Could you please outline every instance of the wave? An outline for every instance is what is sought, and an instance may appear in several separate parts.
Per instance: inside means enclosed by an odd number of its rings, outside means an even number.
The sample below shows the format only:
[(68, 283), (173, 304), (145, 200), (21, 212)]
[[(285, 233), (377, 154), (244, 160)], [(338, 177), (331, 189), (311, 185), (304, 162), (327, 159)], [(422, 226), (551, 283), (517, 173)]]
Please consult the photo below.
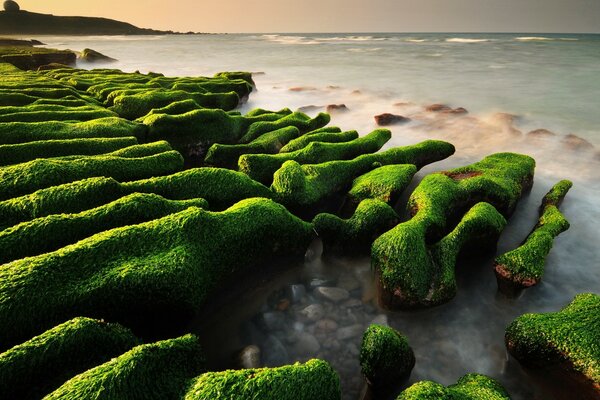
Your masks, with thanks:
[(349, 52), (360, 53), (375, 52), (383, 50), (382, 48), (350, 48), (346, 50)]
[(365, 36), (344, 36), (342, 37), (315, 37), (314, 39), (318, 41), (329, 42), (343, 42), (348, 41), (352, 42), (359, 41), (357, 42), (372, 41), (384, 41), (389, 39), (385, 37)]
[(321, 42), (302, 36), (289, 36), (273, 34), (265, 34), (260, 37), (264, 38), (269, 41), (283, 44), (304, 45), (311, 45), (320, 44)]
[(535, 36), (531, 37), (516, 37), (515, 40), (522, 41), (577, 41), (580, 39), (574, 38), (560, 38), (542, 37), (538, 37)]
[(465, 38), (448, 38), (444, 41), (448, 42), (457, 43), (476, 43), (489, 42), (493, 40), (489, 39), (485, 39)]
[(416, 43), (428, 42), (427, 41), (426, 39), (417, 39), (409, 38), (404, 40), (407, 42)]

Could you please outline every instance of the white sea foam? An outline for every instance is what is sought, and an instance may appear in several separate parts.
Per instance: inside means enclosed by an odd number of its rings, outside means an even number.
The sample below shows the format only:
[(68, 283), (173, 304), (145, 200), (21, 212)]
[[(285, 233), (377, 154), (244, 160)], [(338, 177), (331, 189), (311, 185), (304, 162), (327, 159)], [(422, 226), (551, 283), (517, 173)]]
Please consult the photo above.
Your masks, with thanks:
[(417, 39), (409, 38), (405, 40), (406, 42), (417, 43), (427, 42), (427, 40), (425, 39)]
[(554, 40), (553, 38), (543, 37), (537, 37), (533, 36), (531, 37), (516, 37), (515, 40), (524, 41), (550, 41)]
[(444, 41), (448, 42), (457, 43), (477, 43), (488, 42), (492, 41), (491, 39), (477, 38), (448, 38)]
[(310, 45), (321, 44), (321, 42), (314, 40), (304, 36), (291, 36), (272, 34), (262, 35), (262, 37), (269, 41), (283, 44), (298, 45)]
[(362, 53), (377, 52), (383, 50), (382, 48), (350, 48), (346, 51), (357, 53)]

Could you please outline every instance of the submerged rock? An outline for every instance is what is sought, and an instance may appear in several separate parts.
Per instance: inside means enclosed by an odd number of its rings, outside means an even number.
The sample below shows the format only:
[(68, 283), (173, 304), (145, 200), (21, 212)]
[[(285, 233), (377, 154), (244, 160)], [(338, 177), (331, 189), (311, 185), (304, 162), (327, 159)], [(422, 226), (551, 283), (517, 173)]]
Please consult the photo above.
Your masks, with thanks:
[(325, 311), (323, 306), (320, 304), (311, 304), (300, 311), (300, 313), (310, 320), (312, 321), (316, 321), (320, 319), (325, 315)]
[(315, 295), (322, 298), (336, 303), (340, 302), (349, 298), (349, 292), (344, 289), (336, 287), (319, 287), (314, 290)]
[(411, 121), (411, 119), (403, 116), (389, 113), (384, 113), (375, 116), (374, 118), (377, 125), (380, 126), (388, 126), (390, 125), (406, 123)]
[(237, 359), (238, 366), (241, 368), (257, 368), (261, 366), (261, 352), (259, 347), (255, 345), (251, 345), (246, 347), (238, 354)]
[(349, 110), (345, 104), (329, 104), (331, 105), (327, 105), (326, 110), (327, 113), (340, 113), (349, 111)]
[(476, 374), (467, 374), (459, 379), (457, 383), (446, 387), (433, 381), (421, 381), (414, 384), (400, 394), (396, 400), (440, 399), (482, 400), (510, 400), (510, 396), (500, 383), (491, 378), (484, 375)]

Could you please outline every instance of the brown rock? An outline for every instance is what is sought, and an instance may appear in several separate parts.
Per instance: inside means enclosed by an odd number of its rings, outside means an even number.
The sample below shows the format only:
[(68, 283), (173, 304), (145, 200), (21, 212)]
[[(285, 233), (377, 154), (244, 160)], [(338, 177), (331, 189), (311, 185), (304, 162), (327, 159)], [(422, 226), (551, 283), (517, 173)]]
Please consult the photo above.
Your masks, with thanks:
[(386, 126), (390, 125), (406, 123), (410, 121), (410, 118), (399, 115), (388, 113), (383, 113), (374, 117), (377, 125), (380, 126)]
[(345, 104), (329, 104), (331, 105), (327, 105), (326, 110), (327, 113), (344, 112), (350, 111), (349, 110)]
[(468, 113), (468, 112), (465, 108), (461, 107), (460, 107), (447, 111), (447, 113), (457, 115), (463, 115)]
[(295, 92), (311, 91), (315, 91), (318, 89), (314, 87), (292, 87), (287, 90)]
[(303, 106), (299, 108), (298, 109), (299, 112), (303, 112), (305, 113), (307, 112), (318, 111), (324, 108), (322, 107), (324, 106), (309, 105), (307, 106)]
[(562, 143), (567, 147), (572, 150), (589, 150), (594, 148), (594, 145), (588, 141), (576, 135), (572, 134), (569, 134), (563, 138)]
[(446, 105), (442, 104), (431, 104), (425, 108), (426, 111), (431, 112), (445, 112), (452, 111), (452, 108)]
[(527, 137), (534, 138), (549, 138), (554, 137), (557, 135), (555, 133), (550, 131), (546, 129), (540, 128), (542, 129), (536, 129), (531, 131), (527, 133)]
[(288, 309), (290, 305), (290, 300), (286, 299), (283, 299), (279, 301), (277, 305), (277, 309), (280, 311), (284, 311)]

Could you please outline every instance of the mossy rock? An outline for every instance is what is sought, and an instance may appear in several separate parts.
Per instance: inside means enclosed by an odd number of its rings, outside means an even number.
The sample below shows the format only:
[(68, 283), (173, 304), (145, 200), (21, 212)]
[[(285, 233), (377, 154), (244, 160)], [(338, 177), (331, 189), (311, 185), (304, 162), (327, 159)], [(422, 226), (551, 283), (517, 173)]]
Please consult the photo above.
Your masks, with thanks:
[(536, 284), (541, 280), (545, 269), (545, 258), (549, 253), (557, 236), (569, 229), (570, 224), (557, 208), (564, 198), (567, 192), (572, 186), (572, 182), (564, 180), (556, 184), (544, 197), (540, 209), (540, 217), (536, 225), (521, 246), (497, 257), (494, 263), (494, 269), (500, 290), (507, 294), (511, 295)]
[(415, 357), (413, 351), (409, 345), (407, 338), (391, 327), (372, 324), (365, 332), (363, 336), (360, 353), (360, 360), (361, 370), (367, 381), (374, 390), (380, 393), (389, 392), (402, 383), (402, 381), (408, 378), (415, 364)]
[(340, 128), (336, 127), (324, 127), (307, 133), (298, 138), (291, 141), (280, 149), (280, 153), (287, 153), (302, 149), (312, 142), (336, 143), (347, 142), (358, 138), (358, 133), (355, 131), (348, 131), (342, 132)]
[(179, 400), (184, 392), (188, 380), (205, 370), (204, 356), (197, 337), (189, 335), (178, 338), (138, 346), (116, 358), (74, 377), (66, 382), (56, 390), (44, 397), (44, 400), (68, 399), (123, 400)]
[(246, 399), (254, 398), (265, 400), (337, 400), (341, 399), (339, 379), (332, 367), (325, 361), (313, 359), (303, 364), (298, 363), (276, 368), (247, 369), (243, 370), (231, 370), (219, 372), (208, 372), (192, 380), (183, 400), (213, 400)]
[(313, 220), (313, 226), (323, 244), (323, 254), (368, 254), (373, 241), (382, 234), (397, 225), (400, 219), (395, 210), (382, 201), (375, 199), (366, 199), (360, 203), (351, 218), (343, 219), (333, 214), (323, 213), (318, 214)]
[(510, 396), (498, 381), (486, 376), (472, 373), (464, 376), (459, 379), (456, 384), (445, 387), (435, 382), (429, 381), (424, 381), (418, 382), (402, 392), (397, 398), (397, 400), (495, 400), (510, 400)]
[(151, 332), (158, 328), (176, 332), (227, 282), (242, 273), (258, 273), (256, 267), (278, 256), (303, 256), (313, 238), (312, 226), (291, 215), (284, 207), (270, 200), (256, 198), (244, 200), (223, 212), (214, 213), (195, 207), (149, 222), (114, 229), (98, 234), (56, 251), (11, 262), (0, 267), (0, 325), (12, 328), (0, 331), (0, 344), (10, 346), (78, 314), (119, 322), (140, 332)]
[(35, 337), (0, 354), (0, 397), (7, 399), (38, 399), (56, 389), (63, 383), (76, 375), (105, 362), (129, 350), (139, 344), (139, 340), (127, 329), (117, 324), (110, 324), (97, 320), (79, 317), (57, 326)]
[[(521, 196), (532, 184), (535, 162), (528, 156), (511, 153), (499, 153), (487, 157), (477, 163), (457, 169), (432, 174), (425, 177), (409, 198), (408, 207), (413, 218), (384, 234), (373, 243), (372, 252), (373, 264), (378, 274), (381, 302), (391, 308), (411, 308), (433, 306), (450, 300), (455, 294), (454, 264), (461, 249), (477, 238), (483, 241), (477, 246), (478, 252), (494, 246), (498, 236), (505, 224), (504, 218), (510, 216)], [(448, 232), (454, 221), (460, 221), (464, 214), (464, 219), (452, 233)], [(431, 246), (446, 237), (433, 251)], [(475, 206), (479, 202), (490, 203)]]
[(203, 199), (177, 200), (167, 200), (155, 194), (149, 194), (133, 193), (108, 204), (76, 214), (56, 214), (39, 218), (10, 227), (0, 232), (0, 264), (26, 257), (33, 256), (57, 250), (63, 247), (98, 233), (122, 226), (133, 225), (149, 221), (182, 211), (190, 207), (198, 207), (207, 208), (207, 202)]
[(584, 392), (589, 393), (589, 398), (598, 398), (600, 394), (600, 296), (592, 293), (578, 294), (571, 303), (558, 312), (525, 314), (519, 317), (510, 324), (506, 331), (505, 340), (509, 352), (523, 364), (528, 367), (541, 370), (546, 374), (550, 374), (563, 383), (575, 382), (581, 390), (582, 398)]

